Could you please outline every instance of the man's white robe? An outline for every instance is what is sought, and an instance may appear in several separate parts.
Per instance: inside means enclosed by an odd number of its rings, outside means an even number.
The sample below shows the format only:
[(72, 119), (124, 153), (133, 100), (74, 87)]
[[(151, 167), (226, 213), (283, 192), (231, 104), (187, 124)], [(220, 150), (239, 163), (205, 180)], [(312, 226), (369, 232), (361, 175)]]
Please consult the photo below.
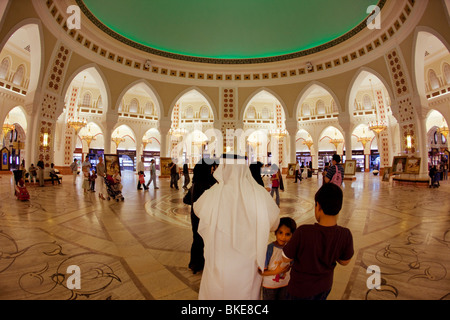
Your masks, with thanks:
[(200, 288), (199, 299), (218, 300), (250, 300), (259, 299), (262, 278), (258, 272), (258, 268), (264, 270), (265, 258), (270, 231), (275, 231), (279, 223), (279, 209), (275, 202), (264, 187), (260, 186), (253, 178), (247, 164), (227, 164), (221, 163), (213, 175), (218, 182), (201, 196), (194, 204), (194, 212), (200, 219), (198, 232), (202, 236), (205, 245), (204, 249), (205, 263)]

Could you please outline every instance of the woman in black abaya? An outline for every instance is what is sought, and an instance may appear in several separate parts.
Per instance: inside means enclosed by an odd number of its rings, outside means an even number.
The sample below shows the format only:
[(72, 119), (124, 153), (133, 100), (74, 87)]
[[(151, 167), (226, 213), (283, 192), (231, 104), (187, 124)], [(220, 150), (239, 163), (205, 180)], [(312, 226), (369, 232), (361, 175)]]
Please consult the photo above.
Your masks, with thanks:
[(195, 165), (193, 172), (192, 186), (184, 197), (183, 203), (191, 205), (191, 221), (193, 236), (193, 240), (191, 248), (191, 253), (189, 267), (195, 275), (198, 272), (203, 270), (205, 260), (203, 255), (204, 243), (202, 238), (198, 232), (199, 219), (195, 214), (193, 210), (193, 203), (209, 188), (216, 183), (216, 181), (213, 176), (214, 165), (208, 164), (204, 160), (200, 160), (200, 162)]

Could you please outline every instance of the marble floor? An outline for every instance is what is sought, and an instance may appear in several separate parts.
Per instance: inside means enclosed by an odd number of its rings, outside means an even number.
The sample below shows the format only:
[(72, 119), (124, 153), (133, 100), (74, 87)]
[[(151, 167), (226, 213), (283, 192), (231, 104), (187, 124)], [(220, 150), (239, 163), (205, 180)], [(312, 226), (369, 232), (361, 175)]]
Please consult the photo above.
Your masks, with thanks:
[[(31, 201), (21, 202), (14, 198), (12, 176), (2, 175), (0, 179), (0, 300), (35, 300), (44, 299), (138, 300), (143, 299), (172, 300), (196, 300), (202, 273), (193, 275), (187, 267), (191, 242), (189, 207), (182, 203), (183, 190), (169, 189), (169, 179), (159, 179), (159, 190), (136, 191), (137, 176), (131, 172), (123, 172), (123, 180), (125, 201), (121, 202), (100, 200), (97, 193), (83, 194), (80, 177), (73, 185), (71, 176), (65, 176), (62, 185), (29, 186)], [(344, 206), (339, 217), (339, 224), (350, 228), (354, 238), (355, 254), (349, 266), (336, 266), (333, 289), (328, 299), (335, 300), (393, 299), (404, 300), (429, 300), (450, 299), (450, 182), (444, 181), (438, 189), (409, 185), (395, 185), (381, 180), (370, 173), (357, 173), (355, 181), (344, 181)], [(281, 216), (291, 216), (299, 224), (314, 223), (314, 194), (322, 182), (315, 176), (296, 184), (291, 179), (286, 182), (286, 191), (281, 193)], [(381, 272), (381, 288), (369, 290), (367, 286), (369, 265), (378, 265)], [(81, 290), (71, 287), (72, 272), (68, 266), (79, 266), (81, 275)]]

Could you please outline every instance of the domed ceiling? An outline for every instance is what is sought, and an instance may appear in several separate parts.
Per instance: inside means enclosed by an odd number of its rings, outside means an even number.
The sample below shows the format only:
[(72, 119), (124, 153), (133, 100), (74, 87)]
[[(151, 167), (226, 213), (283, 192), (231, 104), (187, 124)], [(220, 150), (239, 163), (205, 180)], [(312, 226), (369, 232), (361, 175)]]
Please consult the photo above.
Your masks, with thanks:
[(369, 6), (376, 5), (382, 8), (386, 0), (217, 0), (95, 0), (75, 0), (85, 15), (98, 27), (111, 36), (131, 46), (150, 53), (177, 59), (200, 62), (225, 63), (257, 63), (284, 60), (302, 56), (329, 48), (350, 38), (366, 27), (366, 21), (370, 13), (366, 13)]

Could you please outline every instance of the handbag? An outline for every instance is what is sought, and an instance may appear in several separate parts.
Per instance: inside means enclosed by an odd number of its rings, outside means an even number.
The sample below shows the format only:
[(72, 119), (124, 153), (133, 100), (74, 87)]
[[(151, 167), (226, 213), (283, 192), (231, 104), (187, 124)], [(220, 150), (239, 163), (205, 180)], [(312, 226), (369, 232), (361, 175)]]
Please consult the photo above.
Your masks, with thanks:
[(193, 205), (193, 191), (194, 185), (192, 185), (189, 189), (188, 191), (183, 198), (183, 203), (189, 205)]

